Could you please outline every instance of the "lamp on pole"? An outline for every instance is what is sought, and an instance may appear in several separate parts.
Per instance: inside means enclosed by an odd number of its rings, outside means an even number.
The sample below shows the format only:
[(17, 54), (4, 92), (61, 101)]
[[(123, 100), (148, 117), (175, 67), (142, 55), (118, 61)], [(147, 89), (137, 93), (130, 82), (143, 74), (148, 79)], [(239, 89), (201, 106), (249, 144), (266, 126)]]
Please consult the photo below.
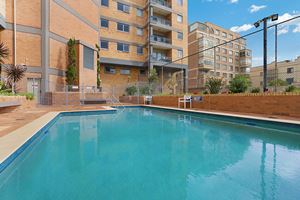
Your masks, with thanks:
[(254, 25), (257, 29), (259, 27), (262, 22), (263, 24), (263, 58), (263, 91), (266, 92), (267, 90), (267, 28), (268, 30), (267, 24), (268, 20), (270, 20), (274, 21), (278, 20), (278, 14), (274, 14), (272, 15), (264, 18), (254, 23)]

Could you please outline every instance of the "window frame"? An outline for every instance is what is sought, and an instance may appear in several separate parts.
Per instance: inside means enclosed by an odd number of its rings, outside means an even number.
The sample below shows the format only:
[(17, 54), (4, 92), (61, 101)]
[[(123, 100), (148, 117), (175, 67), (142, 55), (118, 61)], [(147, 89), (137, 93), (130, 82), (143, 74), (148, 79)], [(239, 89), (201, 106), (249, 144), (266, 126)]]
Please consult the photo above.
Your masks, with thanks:
[[(94, 62), (95, 58), (94, 49), (91, 48), (87, 46), (83, 46), (83, 66), (85, 69), (94, 70), (95, 66), (95, 60)], [(89, 63), (90, 59), (93, 62)], [(91, 53), (91, 56), (89, 56), (89, 53)], [(91, 64), (91, 66), (88, 65)], [(92, 56), (92, 60), (91, 58)]]
[[(143, 28), (137, 27), (136, 28), (136, 34), (139, 36), (143, 36), (144, 35), (144, 31)], [(139, 34), (139, 29), (141, 32), (141, 34)]]
[[(136, 8), (136, 16), (141, 17), (145, 16), (144, 15), (144, 13), (143, 9), (139, 8)], [(140, 11), (141, 14), (140, 15), (138, 14)]]
[[(101, 4), (100, 2), (101, 6), (108, 7), (109, 7), (109, 0), (101, 0)], [(103, 1), (107, 1), (107, 5), (103, 4)]]
[[(179, 40), (183, 40), (183, 32), (177, 32), (177, 39)], [(178, 36), (182, 35), (181, 36), (181, 37)]]
[[(137, 55), (143, 55), (144, 53), (144, 49), (142, 45), (138, 45), (136, 48), (137, 50), (136, 54), (137, 52)], [(141, 50), (141, 52), (138, 51)]]
[(117, 2), (117, 10), (128, 14), (130, 13), (130, 5), (125, 4), (120, 2)]
[[(183, 16), (179, 14), (177, 14), (177, 22), (179, 23), (183, 23)], [(182, 21), (179, 20), (180, 18), (181, 20)]]
[[(104, 66), (104, 72), (107, 74), (116, 74), (116, 68), (114, 67), (108, 66)], [(109, 71), (107, 71), (107, 68), (113, 69), (113, 72)]]
[[(183, 50), (181, 49), (177, 49), (177, 58), (183, 58)], [(180, 55), (181, 53), (181, 57)]]
[[(131, 70), (126, 68), (122, 68), (121, 70), (120, 68), (120, 75), (130, 75), (131, 74)], [(127, 71), (130, 73), (122, 73), (122, 71), (125, 72), (123, 71)]]
[[(109, 28), (109, 20), (108, 20), (104, 18), (100, 18), (100, 27), (103, 28)], [(107, 22), (107, 26), (103, 26), (102, 22), (105, 22), (103, 21)]]
[[(117, 30), (122, 32), (129, 33), (130, 31), (130, 25), (125, 23), (119, 22), (117, 22)], [(122, 28), (122, 30), (119, 29), (120, 25)], [(128, 27), (128, 31), (126, 31), (126, 27)]]
[[(100, 49), (108, 50), (109, 48), (109, 41), (107, 40), (100, 40)], [(102, 42), (107, 42), (107, 48), (102, 47)]]
[[(117, 45), (117, 49), (119, 52), (128, 53), (129, 53), (130, 49), (130, 45), (125, 43), (118, 42)], [(122, 50), (120, 49), (119, 48), (121, 44), (122, 46)], [(128, 47), (128, 49), (127, 51), (125, 47)]]

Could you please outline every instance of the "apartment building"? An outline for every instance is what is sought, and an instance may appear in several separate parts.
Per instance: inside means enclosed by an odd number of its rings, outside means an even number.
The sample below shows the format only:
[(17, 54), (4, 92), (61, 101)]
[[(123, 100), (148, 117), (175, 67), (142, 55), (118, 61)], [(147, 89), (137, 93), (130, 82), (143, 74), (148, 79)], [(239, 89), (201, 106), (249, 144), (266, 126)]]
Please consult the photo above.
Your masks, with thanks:
[(65, 72), (67, 68), (67, 43), (70, 38), (76, 38), (78, 77), (78, 85), (96, 85), (97, 67), (97, 59), (94, 45), (99, 43), (99, 3), (95, 0), (32, 0), (28, 1), (0, 0), (0, 41), (5, 43), (10, 51), (10, 56), (4, 64), (26, 65), (27, 69), (26, 76), (16, 87), (21, 91), (26, 91), (31, 92), (38, 96), (42, 93), (50, 91), (58, 90), (62, 91), (65, 84)]
[(247, 74), (251, 65), (252, 59), (251, 50), (247, 49), (246, 39), (233, 40), (241, 37), (236, 33), (208, 22), (203, 23), (199, 22), (195, 22), (189, 26), (188, 45), (188, 53), (193, 56), (189, 57), (189, 66), (188, 81), (189, 91), (194, 92), (198, 92), (205, 89), (205, 83), (208, 77), (213, 76), (222, 77), (227, 85), (231, 79), (237, 74)]
[(188, 52), (187, 47), (187, 0), (100, 0), (100, 45), (101, 49), (100, 53), (102, 86), (111, 85), (124, 85), (138, 81), (143, 82), (147, 80), (149, 69), (155, 68), (158, 73), (160, 82), (162, 86), (162, 91), (167, 90), (167, 82), (174, 73), (179, 72), (185, 73), (187, 69), (187, 60), (181, 62), (169, 64), (168, 63), (186, 56)]
[[(270, 90), (274, 90), (275, 89), (273, 85), (275, 80), (280, 80), (284, 82), (289, 85), (295, 85), (296, 87), (300, 87), (300, 55), (299, 57), (293, 60), (287, 60), (281, 61), (277, 63), (277, 69), (275, 66), (275, 62), (272, 62), (272, 63), (268, 65), (267, 72), (267, 81)], [(262, 89), (263, 87), (263, 66), (260, 66), (256, 67), (252, 67), (250, 71), (250, 78), (252, 83), (252, 87), (257, 87)], [(285, 87), (280, 87), (279, 85), (278, 90), (279, 91), (283, 91)]]

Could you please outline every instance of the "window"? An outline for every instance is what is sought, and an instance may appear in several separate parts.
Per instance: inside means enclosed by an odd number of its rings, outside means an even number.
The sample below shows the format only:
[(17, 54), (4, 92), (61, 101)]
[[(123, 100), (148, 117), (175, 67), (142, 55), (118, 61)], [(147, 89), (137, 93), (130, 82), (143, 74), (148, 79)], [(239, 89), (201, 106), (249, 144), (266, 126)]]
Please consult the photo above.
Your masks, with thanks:
[(142, 55), (143, 53), (143, 46), (137, 46), (137, 53), (138, 55)]
[(227, 33), (223, 32), (222, 33), (222, 37), (227, 38)]
[(137, 30), (137, 35), (142, 36), (143, 34), (143, 29), (138, 27), (137, 26), (136, 32)]
[(216, 47), (216, 52), (220, 52), (220, 48), (218, 47)]
[(227, 50), (226, 49), (222, 49), (222, 53), (225, 54), (227, 54)]
[(286, 82), (290, 85), (294, 82), (294, 78), (288, 78), (287, 77)]
[(125, 32), (129, 32), (130, 28), (128, 24), (126, 24), (118, 22), (117, 25), (117, 30)]
[(222, 69), (225, 70), (227, 70), (227, 65), (222, 65)]
[(177, 22), (182, 23), (183, 21), (183, 16), (178, 14), (177, 17)]
[(111, 74), (115, 74), (116, 72), (115, 68), (106, 66), (105, 69), (105, 73)]
[(294, 68), (292, 66), (291, 68), (287, 68), (287, 73), (293, 73), (294, 72)]
[(108, 49), (109, 47), (109, 42), (105, 40), (101, 40), (100, 43), (100, 48), (103, 49)]
[(130, 9), (131, 8), (127, 5), (119, 2), (117, 4), (117, 9), (126, 13), (129, 13)]
[(121, 69), (120, 72), (121, 75), (130, 75), (130, 70), (128, 69)]
[(117, 50), (120, 51), (125, 52), (129, 52), (129, 44), (121, 43), (117, 43)]
[(216, 72), (216, 75), (219, 76), (220, 76), (220, 72)]
[(104, 6), (108, 7), (109, 5), (109, 0), (101, 0), (101, 5)]
[(223, 56), (221, 58), (222, 63), (223, 62), (227, 62), (227, 58)]
[(94, 70), (92, 69), (94, 69), (94, 50), (88, 47), (84, 46), (84, 67), (90, 69)]
[(229, 34), (229, 39), (233, 39), (233, 35), (231, 34)]
[(229, 76), (232, 80), (233, 77), (233, 74), (229, 74)]
[(183, 40), (183, 33), (182, 32), (178, 32), (177, 35), (177, 39), (182, 40)]
[(226, 78), (227, 78), (227, 73), (223, 73), (223, 77)]
[(230, 66), (230, 71), (233, 71), (234, 67), (232, 66)]
[(220, 31), (219, 30), (215, 30), (215, 34), (218, 35), (220, 34)]
[(183, 6), (183, 0), (177, 0), (177, 5), (182, 6)]
[(218, 63), (216, 63), (216, 69), (220, 69), (220, 64)]
[(216, 55), (216, 60), (219, 61), (220, 60), (220, 56), (218, 55)]
[(140, 75), (146, 75), (146, 70), (142, 69), (140, 71)]
[(109, 21), (106, 19), (101, 18), (101, 27), (108, 28), (109, 26)]
[(228, 46), (231, 48), (233, 47), (233, 43), (231, 42), (227, 44), (229, 45)]
[(239, 49), (239, 45), (235, 45), (235, 49)]
[(183, 50), (177, 50), (177, 56), (178, 58), (182, 58), (183, 56)]
[(239, 52), (235, 52), (235, 56), (238, 57), (239, 57)]
[(144, 16), (143, 15), (143, 10), (139, 8), (137, 8), (136, 11), (136, 15), (140, 17)]
[(230, 50), (228, 51), (229, 55), (233, 55), (233, 51)]
[(229, 63), (233, 63), (233, 59), (231, 58), (228, 59)]

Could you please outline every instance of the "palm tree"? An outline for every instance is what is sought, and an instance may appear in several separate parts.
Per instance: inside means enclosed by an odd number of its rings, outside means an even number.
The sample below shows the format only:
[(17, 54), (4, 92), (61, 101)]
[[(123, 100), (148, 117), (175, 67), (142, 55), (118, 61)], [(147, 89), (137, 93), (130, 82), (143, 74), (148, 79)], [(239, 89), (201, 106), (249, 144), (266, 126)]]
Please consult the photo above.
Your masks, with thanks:
[(12, 92), (14, 95), (15, 91), (15, 84), (22, 79), (25, 75), (25, 73), (27, 69), (25, 66), (19, 65), (9, 65), (4, 67), (4, 71), (6, 74), (6, 78), (7, 76), (8, 81), (12, 86)]
[(1, 74), (1, 67), (3, 63), (4, 65), (4, 59), (7, 58), (8, 58), (9, 54), (9, 49), (5, 46), (3, 42), (0, 42), (0, 76)]

